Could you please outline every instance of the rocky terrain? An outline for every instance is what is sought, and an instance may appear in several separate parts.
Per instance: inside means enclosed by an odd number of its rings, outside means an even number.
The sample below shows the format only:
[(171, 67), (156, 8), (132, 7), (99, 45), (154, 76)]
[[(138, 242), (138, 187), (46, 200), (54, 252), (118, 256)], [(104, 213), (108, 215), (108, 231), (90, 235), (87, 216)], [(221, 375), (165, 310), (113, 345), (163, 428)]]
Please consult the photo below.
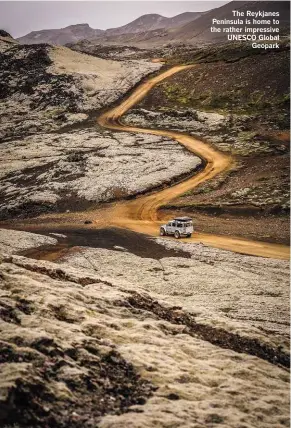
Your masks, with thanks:
[(41, 133), (33, 136), (7, 142), (1, 145), (2, 152), (0, 182), (0, 196), (1, 204), (0, 217), (3, 219), (28, 217), (34, 214), (55, 211), (79, 210), (105, 202), (129, 197), (163, 185), (191, 173), (201, 165), (201, 160), (183, 149), (178, 143), (166, 138), (140, 134), (113, 133), (109, 131), (99, 130), (92, 128), (78, 130), (66, 133)]
[[(175, 211), (180, 210), (192, 217), (194, 213), (198, 231), (242, 236), (289, 244), (289, 201), (290, 197), (289, 186), (289, 149), (283, 133), (281, 139), (279, 133), (268, 134), (260, 136), (255, 132), (248, 130), (252, 123), (252, 118), (246, 115), (223, 115), (219, 113), (207, 112), (191, 109), (178, 111), (170, 109), (165, 111), (153, 111), (140, 108), (131, 110), (125, 117), (125, 122), (145, 127), (152, 126), (159, 128), (183, 131), (206, 140), (219, 150), (232, 153), (237, 161), (230, 171), (223, 173), (174, 200), (165, 207), (169, 212), (162, 210), (163, 214), (175, 216)], [(237, 218), (244, 227), (237, 228)], [(272, 164), (276, 164), (276, 169), (271, 169)]]
[(129, 60), (158, 59), (162, 61), (162, 57), (165, 53), (164, 49), (162, 50), (142, 48), (120, 45), (109, 46), (105, 44), (98, 44), (93, 40), (82, 40), (76, 43), (68, 43), (66, 46), (73, 50), (85, 53), (105, 59), (111, 59), (119, 61)]
[(94, 248), (73, 248), (56, 263), (34, 260), (16, 254), (23, 249), (44, 244), (45, 240), (52, 246), (57, 237), (47, 238), (21, 232), (1, 230), (0, 235), (0, 247), (3, 255), (0, 267), (2, 281), (0, 302), (2, 379), (1, 384), (1, 423), (7, 427), (43, 426), (104, 427), (170, 427), (174, 422), (177, 427), (198, 426), (214, 427), (218, 424), (227, 427), (249, 426), (256, 427), (288, 427), (288, 373), (284, 367), (288, 365), (288, 262), (237, 255), (192, 244), (182, 244), (159, 238), (157, 242), (161, 248), (170, 247), (177, 250), (177, 256), (154, 259), (137, 256), (120, 247), (113, 250)]
[(13, 232), (7, 231), (1, 228), (0, 235), (0, 246), (2, 255), (11, 255), (28, 249), (41, 247), (46, 245), (53, 246), (57, 244), (58, 240), (52, 237), (32, 233), (13, 230)]
[[(271, 129), (285, 129), (289, 124), (289, 65), (290, 51), (289, 47), (284, 45), (280, 50), (266, 53), (254, 53), (254, 49), (250, 49), (246, 46), (226, 44), (222, 47), (210, 48), (203, 51), (199, 49), (180, 48), (179, 55), (177, 50), (172, 52), (166, 60), (171, 63), (178, 63), (185, 62), (187, 57), (189, 64), (197, 64), (193, 69), (183, 71), (162, 82), (154, 88), (140, 104), (142, 107), (152, 109), (155, 105), (155, 110), (196, 108), (205, 111), (253, 116), (253, 129), (258, 130), (260, 123), (262, 128), (267, 127)], [(231, 80), (227, 78), (230, 74)]]
[(56, 130), (74, 123), (85, 121), (90, 113), (109, 105), (121, 97), (143, 77), (149, 73), (159, 69), (162, 65), (143, 61), (129, 61), (119, 62), (97, 58), (76, 52), (64, 47), (52, 47), (48, 45), (36, 45), (34, 46), (16, 46), (2, 53), (0, 62), (1, 72), (0, 86), (1, 90), (1, 123), (1, 139), (34, 134), (38, 132)]
[(140, 108), (134, 108), (124, 117), (124, 123), (138, 125), (144, 127), (150, 127), (151, 125), (155, 128), (171, 129), (177, 131), (186, 132), (206, 140), (213, 144), (218, 150), (230, 153), (244, 157), (249, 155), (264, 154), (270, 153), (277, 149), (278, 154), (288, 150), (280, 141), (276, 147), (275, 143), (267, 139), (268, 138), (251, 141), (255, 133), (250, 131), (250, 126), (252, 118), (246, 115), (224, 114), (213, 112), (197, 110), (191, 108), (178, 110), (169, 108), (166, 109), (160, 108), (157, 111)]
[[(229, 152), (236, 156), (237, 164), (233, 167), (227, 190), (232, 190), (232, 194), (221, 193), (219, 203), (223, 203), (223, 196), (227, 195), (229, 202), (232, 195), (234, 205), (241, 203), (246, 204), (253, 204), (258, 207), (281, 207), (282, 211), (288, 211), (289, 203), (289, 197), (288, 182), (289, 170), (288, 166), (289, 150), (283, 135), (281, 140), (279, 133), (259, 136), (255, 131), (250, 131), (253, 118), (246, 115), (225, 115), (191, 109), (181, 111), (171, 110), (155, 112), (143, 109), (134, 109), (125, 117), (125, 123), (131, 123), (145, 127), (152, 126), (186, 132), (204, 139), (221, 151)], [(211, 190), (219, 189), (226, 179), (226, 174), (224, 173), (194, 191), (196, 201), (200, 202), (201, 198), (196, 196), (202, 194), (205, 201), (209, 200)], [(273, 161), (281, 170), (281, 174), (278, 178), (277, 171), (270, 171), (270, 165)], [(248, 183), (251, 187), (238, 187)]]
[(145, 135), (131, 135), (100, 130), (95, 122), (98, 111), (119, 99), (145, 75), (159, 69), (162, 65), (144, 60), (127, 60), (119, 61), (97, 58), (62, 47), (51, 47), (47, 45), (23, 46), (16, 45), (2, 53), (1, 95), (1, 147), (2, 151), (0, 188), (1, 210), (1, 218), (24, 217), (51, 211), (78, 210), (86, 208), (93, 204), (129, 197), (159, 187), (193, 173), (201, 164), (200, 160), (169, 139)]

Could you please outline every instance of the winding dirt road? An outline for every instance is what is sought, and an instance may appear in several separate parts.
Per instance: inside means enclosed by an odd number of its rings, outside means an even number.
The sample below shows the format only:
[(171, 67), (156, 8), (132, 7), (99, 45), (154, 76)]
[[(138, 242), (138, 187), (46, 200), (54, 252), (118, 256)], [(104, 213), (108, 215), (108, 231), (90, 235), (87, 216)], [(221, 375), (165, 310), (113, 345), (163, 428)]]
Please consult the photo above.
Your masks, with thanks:
[[(128, 201), (122, 201), (102, 207), (83, 212), (77, 212), (42, 215), (35, 219), (13, 223), (13, 226), (26, 230), (53, 230), (57, 227), (82, 229), (86, 228), (99, 229), (109, 227), (118, 227), (153, 236), (159, 236), (159, 226), (169, 218), (156, 215), (159, 208), (173, 199), (194, 188), (203, 182), (232, 167), (235, 161), (231, 156), (216, 150), (209, 145), (187, 134), (166, 130), (147, 129), (126, 125), (121, 122), (121, 117), (147, 94), (156, 84), (180, 71), (194, 67), (196, 65), (175, 66), (142, 83), (124, 100), (117, 106), (102, 114), (97, 120), (100, 125), (108, 129), (136, 133), (147, 133), (172, 138), (205, 161), (205, 167), (202, 171), (180, 183), (160, 191)], [(200, 233), (195, 232), (191, 237), (180, 240), (186, 242), (199, 242), (214, 247), (251, 255), (282, 259), (289, 259), (289, 250), (288, 246), (219, 235)], [(84, 225), (84, 220), (92, 220), (90, 225)]]
[[(176, 73), (183, 70), (195, 67), (194, 65), (176, 66), (143, 83), (127, 98), (118, 105), (101, 115), (97, 120), (100, 125), (108, 129), (138, 133), (147, 133), (164, 136), (174, 139), (196, 155), (206, 161), (205, 169), (183, 182), (148, 196), (144, 196), (131, 201), (120, 202), (110, 209), (106, 216), (111, 225), (125, 228), (150, 235), (157, 236), (159, 231), (159, 226), (162, 222), (157, 220), (157, 212), (160, 207), (173, 199), (194, 188), (201, 183), (230, 168), (234, 163), (234, 159), (230, 156), (215, 150), (209, 145), (191, 136), (182, 133), (166, 130), (147, 129), (125, 125), (121, 121), (121, 117), (136, 104), (158, 83)], [(289, 246), (256, 241), (252, 241), (238, 238), (198, 233), (194, 233), (192, 238), (184, 239), (185, 242), (200, 242), (215, 247), (252, 255), (284, 259), (289, 259)]]

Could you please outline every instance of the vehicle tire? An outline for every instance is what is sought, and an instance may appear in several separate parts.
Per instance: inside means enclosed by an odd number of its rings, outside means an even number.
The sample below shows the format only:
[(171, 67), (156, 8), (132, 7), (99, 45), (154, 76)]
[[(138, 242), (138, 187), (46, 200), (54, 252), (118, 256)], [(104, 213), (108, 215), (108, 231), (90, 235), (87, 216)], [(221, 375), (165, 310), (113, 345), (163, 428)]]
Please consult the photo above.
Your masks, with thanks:
[(187, 237), (191, 238), (192, 234), (188, 234)]
[(165, 230), (163, 229), (165, 228), (160, 228), (160, 236), (165, 236), (166, 234)]
[(179, 239), (180, 237), (180, 232), (179, 231), (175, 231), (174, 235), (176, 239)]

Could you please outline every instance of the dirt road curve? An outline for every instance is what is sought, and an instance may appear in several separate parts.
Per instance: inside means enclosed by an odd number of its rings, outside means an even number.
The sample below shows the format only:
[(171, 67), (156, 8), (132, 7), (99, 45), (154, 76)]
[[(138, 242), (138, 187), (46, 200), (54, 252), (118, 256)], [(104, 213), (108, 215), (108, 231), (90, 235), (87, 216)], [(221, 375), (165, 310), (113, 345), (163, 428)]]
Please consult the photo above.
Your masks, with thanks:
[[(107, 210), (105, 217), (111, 225), (125, 228), (155, 236), (158, 234), (161, 221), (157, 222), (157, 211), (160, 206), (209, 179), (221, 172), (231, 167), (234, 161), (230, 156), (215, 150), (209, 145), (186, 134), (167, 130), (154, 130), (135, 127), (122, 124), (121, 117), (144, 97), (153, 86), (168, 77), (180, 71), (194, 67), (194, 65), (176, 66), (143, 83), (127, 98), (118, 105), (100, 116), (97, 120), (100, 125), (107, 128), (120, 131), (147, 133), (173, 138), (188, 149), (206, 161), (206, 167), (195, 176), (171, 187), (148, 196), (141, 197), (131, 201), (121, 202)], [(215, 247), (229, 250), (246, 254), (283, 259), (289, 259), (289, 247), (282, 245), (247, 240), (231, 237), (195, 233), (192, 238), (182, 240), (188, 242), (200, 242)]]

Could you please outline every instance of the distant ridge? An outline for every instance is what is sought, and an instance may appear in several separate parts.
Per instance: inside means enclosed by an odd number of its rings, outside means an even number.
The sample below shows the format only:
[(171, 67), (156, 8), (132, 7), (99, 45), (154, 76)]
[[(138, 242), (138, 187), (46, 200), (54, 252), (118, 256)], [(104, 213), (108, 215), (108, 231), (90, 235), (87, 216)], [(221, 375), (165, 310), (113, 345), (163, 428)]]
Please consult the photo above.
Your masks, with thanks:
[(156, 14), (150, 14), (144, 15), (129, 23), (123, 26), (106, 30), (94, 29), (87, 24), (78, 24), (59, 29), (50, 29), (30, 32), (30, 33), (17, 39), (21, 44), (31, 44), (48, 43), (56, 45), (64, 45), (70, 43), (75, 43), (81, 40), (92, 40), (99, 37), (105, 37), (105, 38), (117, 36), (124, 34), (135, 34), (164, 28), (168, 29), (173, 27), (177, 27), (194, 20), (201, 16), (202, 12), (186, 12), (170, 18), (169, 18)]
[[(226, 37), (225, 33), (212, 33), (210, 30), (213, 18), (222, 19), (233, 19), (233, 15), (232, 11), (235, 9), (245, 13), (247, 9), (253, 12), (263, 11), (261, 10), (272, 12), (278, 11), (280, 15), (280, 35), (288, 35), (290, 28), (290, 2), (286, 1), (262, 1), (232, 1), (220, 7), (201, 14), (196, 14), (195, 18), (181, 25), (175, 25), (180, 20), (174, 21), (180, 16), (172, 18), (174, 22), (174, 26), (169, 28), (153, 29), (149, 29), (143, 32), (134, 32), (128, 33), (124, 32), (119, 34), (110, 35), (107, 31), (93, 41), (97, 44), (118, 45), (129, 45), (146, 48), (151, 47), (157, 47), (169, 44), (194, 44), (215, 43), (226, 42)], [(127, 30), (132, 27), (132, 22), (130, 27), (124, 28)]]
[(134, 33), (138, 33), (160, 29), (164, 28), (169, 29), (167, 28), (177, 27), (185, 24), (196, 19), (201, 16), (202, 12), (186, 12), (170, 18), (169, 18), (156, 14), (147, 14), (140, 17), (126, 25), (120, 27), (114, 28), (109, 29), (104, 32), (104, 36), (110, 36), (124, 34)]
[(213, 18), (222, 19), (233, 19), (233, 9), (243, 11), (250, 10), (254, 12), (261, 11), (278, 11), (280, 14), (280, 22), (279, 26), (282, 34), (288, 34), (290, 26), (290, 2), (284, 1), (279, 1), (273, 2), (260, 0), (262, 1), (232, 1), (220, 7), (204, 12), (186, 12), (170, 18), (157, 14), (146, 14), (123, 26), (106, 30), (93, 29), (87, 24), (82, 24), (72, 25), (62, 29), (54, 30), (44, 30), (31, 32), (27, 35), (17, 39), (21, 43), (31, 44), (40, 43), (47, 43), (59, 45), (69, 44), (72, 45), (83, 40), (93, 41), (93, 43), (103, 45), (130, 45), (144, 47), (152, 47), (178, 43), (197, 44), (222, 42), (226, 40), (225, 33), (210, 33)]
[(17, 39), (20, 43), (25, 44), (31, 44), (48, 43), (56, 45), (64, 45), (67, 43), (75, 43), (83, 39), (91, 40), (99, 36), (103, 33), (103, 30), (95, 29), (91, 28), (88, 24), (76, 24), (60, 29), (50, 29), (46, 30), (34, 31), (24, 36)]

